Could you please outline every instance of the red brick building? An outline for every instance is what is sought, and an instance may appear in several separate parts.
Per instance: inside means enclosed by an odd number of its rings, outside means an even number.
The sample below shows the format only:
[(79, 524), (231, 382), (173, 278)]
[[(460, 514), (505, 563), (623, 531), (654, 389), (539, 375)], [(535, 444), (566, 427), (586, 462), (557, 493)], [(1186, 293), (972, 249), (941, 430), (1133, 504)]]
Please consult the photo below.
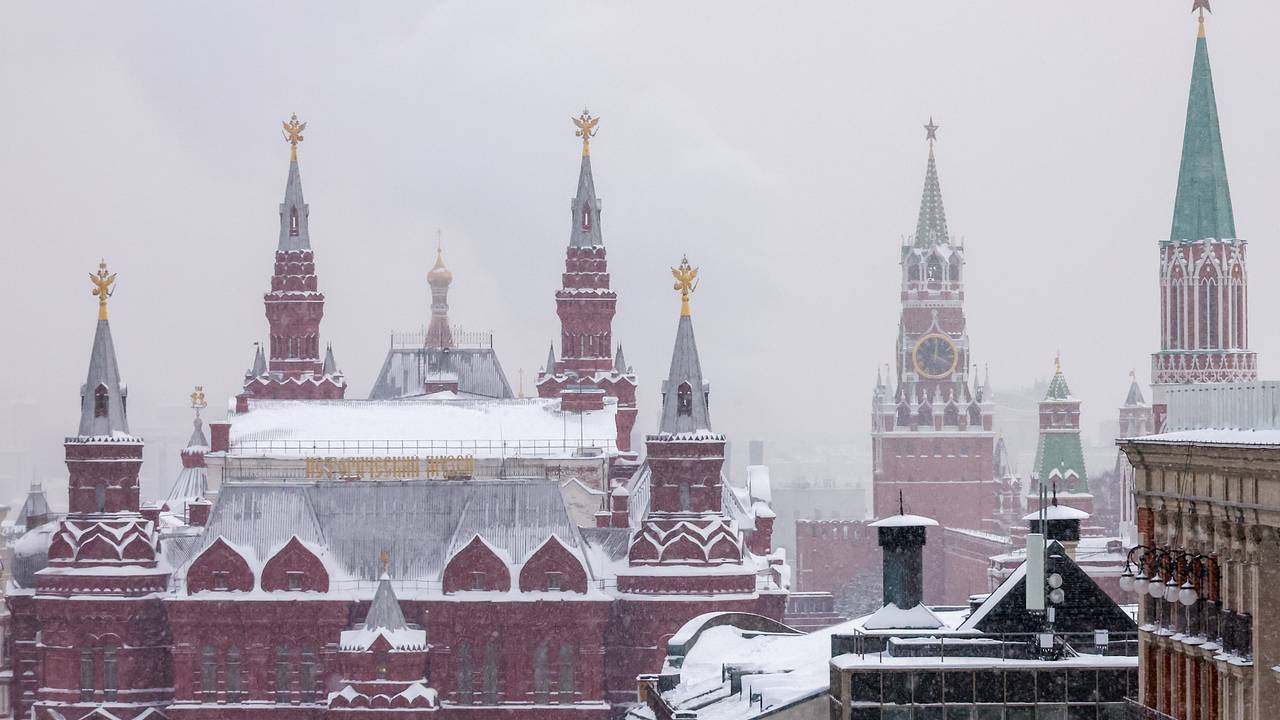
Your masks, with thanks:
[[(500, 477), (476, 477), (477, 458), (431, 456), (431, 438), (353, 443), (342, 458), (311, 458), (304, 446), (327, 447), (317, 416), (339, 426), (358, 416), (368, 433), (402, 424), (403, 411), (450, 419), (459, 408), (446, 402), (326, 399), (344, 389), (337, 374), (311, 365), (320, 298), (301, 315), (267, 313), (284, 349), (264, 375), (253, 375), (229, 418), (213, 422), (207, 448), (198, 425), (171, 506), (142, 506), (137, 489), (143, 440), (129, 434), (125, 396), (105, 311), (106, 271), (100, 277), (104, 304), (82, 393), (80, 428), (66, 443), (71, 510), (64, 520), (40, 524), (17, 543), (10, 609), (16, 715), (44, 720), (170, 718), (610, 718), (634, 704), (636, 676), (660, 668), (670, 636), (699, 613), (729, 610), (783, 617), (789, 569), (771, 548), (772, 518), (766, 488), (738, 489), (723, 478), (725, 437), (714, 432), (686, 294), (657, 432), (645, 438), (647, 459), (615, 484), (591, 528), (573, 522), (559, 478), (510, 462)], [(265, 454), (251, 427), (267, 410), (295, 418), (310, 441), (290, 441)], [(565, 398), (466, 401), (556, 417), (579, 413)], [(282, 237), (305, 238), (306, 205), (301, 203), (295, 155), (289, 169), (298, 201), (282, 210)], [(286, 288), (285, 303), (303, 302), (296, 292), (315, 293), (310, 265), (286, 268), (286, 277), (309, 277), (305, 292)], [(293, 401), (258, 394), (288, 387), (317, 394)]]

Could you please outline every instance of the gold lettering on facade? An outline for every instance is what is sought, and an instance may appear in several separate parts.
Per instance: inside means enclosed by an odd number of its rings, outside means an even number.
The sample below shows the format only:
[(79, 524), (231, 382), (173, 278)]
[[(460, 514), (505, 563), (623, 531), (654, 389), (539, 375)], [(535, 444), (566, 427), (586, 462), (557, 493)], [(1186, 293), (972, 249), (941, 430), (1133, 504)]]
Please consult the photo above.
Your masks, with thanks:
[(457, 479), (474, 477), (476, 465), (475, 457), (467, 455), (452, 456), (350, 458), (326, 457), (305, 457), (305, 478), (310, 479), (410, 479), (417, 478), (440, 479)]

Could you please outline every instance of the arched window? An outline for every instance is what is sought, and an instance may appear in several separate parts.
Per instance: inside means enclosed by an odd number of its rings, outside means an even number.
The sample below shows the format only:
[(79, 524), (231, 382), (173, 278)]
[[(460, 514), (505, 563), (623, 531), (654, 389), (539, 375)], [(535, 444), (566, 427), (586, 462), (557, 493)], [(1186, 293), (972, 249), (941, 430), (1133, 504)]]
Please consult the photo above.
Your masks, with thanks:
[(470, 644), (463, 642), (457, 646), (455, 656), (457, 694), (459, 703), (473, 703), (473, 683)]
[(483, 687), (484, 703), (492, 705), (498, 703), (497, 649), (495, 641), (491, 639), (486, 642), (484, 652)]
[(292, 666), (289, 647), (279, 644), (276, 649), (275, 672), (275, 694), (277, 703), (289, 703), (291, 699), (290, 687), (291, 683)]
[(905, 403), (902, 403), (897, 406), (897, 425), (900, 427), (905, 427), (910, 425), (911, 421), (911, 414), (909, 406)]
[(216, 702), (217, 684), (216, 648), (210, 644), (204, 644), (201, 651), (200, 690), (204, 702)]
[(1219, 333), (1221, 325), (1220, 318), (1220, 312), (1221, 308), (1218, 275), (1211, 265), (1206, 264), (1200, 273), (1199, 290), (1199, 342), (1198, 347), (1202, 349), (1212, 349), (1221, 347)]
[(917, 282), (921, 280), (921, 271), (920, 260), (913, 255), (908, 261), (908, 281)]
[(225, 673), (226, 701), (232, 703), (240, 702), (242, 690), (241, 665), (240, 651), (237, 646), (233, 645), (226, 650)]
[(299, 232), (299, 217), (297, 207), (292, 207), (290, 213), (290, 223), (289, 236), (298, 236)]
[(981, 414), (979, 406), (975, 404), (969, 406), (968, 412), (969, 416), (969, 425), (976, 426), (981, 424)]
[(94, 390), (94, 417), (107, 417), (109, 413), (109, 392), (106, 385), (99, 383)]
[(558, 694), (560, 703), (574, 703), (575, 687), (576, 654), (573, 646), (567, 642), (560, 645), (559, 656), (559, 673)]
[(533, 700), (535, 704), (545, 704), (549, 703), (550, 681), (548, 663), (548, 650), (547, 641), (543, 640), (535, 649), (533, 663), (533, 686), (534, 696)]
[(958, 407), (953, 403), (949, 403), (944, 412), (944, 425), (949, 426), (959, 426), (959, 414)]
[(943, 267), (940, 261), (936, 256), (932, 256), (928, 261), (927, 266), (926, 278), (931, 289), (939, 288), (943, 280)]
[(316, 702), (317, 696), (316, 673), (316, 651), (314, 647), (304, 646), (300, 653), (299, 674), (301, 697), (301, 702), (310, 703)]
[(677, 389), (677, 415), (684, 417), (691, 416), (692, 412), (692, 388), (688, 382), (682, 382)]
[(1234, 298), (1232, 318), (1233, 322), (1232, 347), (1237, 348), (1246, 348), (1247, 344), (1244, 334), (1246, 310), (1243, 281), (1239, 278), (1238, 270), (1233, 285), (1233, 292)]
[(80, 697), (82, 701), (89, 701), (93, 700), (95, 689), (95, 673), (94, 648), (82, 648), (80, 655)]
[(932, 425), (933, 421), (933, 415), (931, 406), (926, 402), (920, 406), (918, 413), (918, 423), (921, 425)]
[(103, 647), (103, 680), (104, 700), (113, 701), (117, 698), (118, 682), (117, 655), (117, 647), (113, 644), (109, 644)]

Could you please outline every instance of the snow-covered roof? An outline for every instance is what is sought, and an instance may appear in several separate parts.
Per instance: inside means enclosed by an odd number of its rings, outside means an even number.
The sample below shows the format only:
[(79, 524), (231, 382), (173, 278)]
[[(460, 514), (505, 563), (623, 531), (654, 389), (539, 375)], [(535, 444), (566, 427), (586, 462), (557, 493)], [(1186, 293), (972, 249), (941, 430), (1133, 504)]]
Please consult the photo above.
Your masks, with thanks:
[(252, 400), (249, 411), (229, 416), (231, 455), (302, 456), (348, 456), (469, 454), (475, 457), (507, 457), (517, 455), (560, 456), (586, 446), (611, 451), (616, 449), (616, 400), (607, 399), (602, 410), (582, 412), (561, 412), (559, 399), (537, 399), (509, 400), (334, 400), (328, 401)]
[[(1082, 520), (1090, 518), (1090, 514), (1084, 511), (1065, 505), (1051, 504), (1043, 508), (1044, 518), (1051, 521), (1062, 520)], [(1041, 519), (1041, 511), (1038, 510), (1023, 517), (1023, 521), (1035, 521)]]
[(1280, 429), (1253, 430), (1249, 429), (1212, 428), (1208, 429), (1185, 430), (1133, 438), (1128, 440), (1147, 443), (1227, 445), (1280, 447)]
[(945, 627), (945, 623), (931, 610), (922, 604), (918, 604), (914, 607), (909, 609), (899, 609), (895, 603), (890, 603), (868, 616), (861, 619), (861, 626), (866, 629), (874, 630), (897, 629), (937, 629)]
[(557, 482), (551, 480), (415, 481), (396, 482), (364, 481), (301, 483), (227, 483), (222, 486), (200, 546), (204, 548), (221, 538), (251, 554), (250, 564), (263, 564), (294, 536), (310, 547), (322, 548), (351, 580), (376, 581), (383, 571), (380, 559), (384, 550), (390, 559), (386, 571), (394, 581), (438, 581), (448, 559), (478, 535), (520, 565), (553, 534), (573, 553), (582, 555), (580, 536), (564, 505)]
[(869, 524), (870, 527), (903, 527), (926, 526), (937, 526), (938, 522), (930, 518), (922, 516), (909, 514), (899, 514), (886, 517)]

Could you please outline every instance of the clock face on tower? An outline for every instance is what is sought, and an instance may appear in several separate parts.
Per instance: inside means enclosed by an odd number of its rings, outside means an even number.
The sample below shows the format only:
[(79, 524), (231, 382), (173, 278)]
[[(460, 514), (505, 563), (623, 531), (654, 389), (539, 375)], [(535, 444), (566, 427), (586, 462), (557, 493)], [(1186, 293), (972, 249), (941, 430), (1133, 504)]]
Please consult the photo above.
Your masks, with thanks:
[(923, 377), (930, 379), (938, 379), (946, 377), (953, 373), (957, 365), (958, 355), (956, 346), (948, 336), (938, 333), (931, 333), (920, 338), (912, 350), (912, 359), (915, 371)]

